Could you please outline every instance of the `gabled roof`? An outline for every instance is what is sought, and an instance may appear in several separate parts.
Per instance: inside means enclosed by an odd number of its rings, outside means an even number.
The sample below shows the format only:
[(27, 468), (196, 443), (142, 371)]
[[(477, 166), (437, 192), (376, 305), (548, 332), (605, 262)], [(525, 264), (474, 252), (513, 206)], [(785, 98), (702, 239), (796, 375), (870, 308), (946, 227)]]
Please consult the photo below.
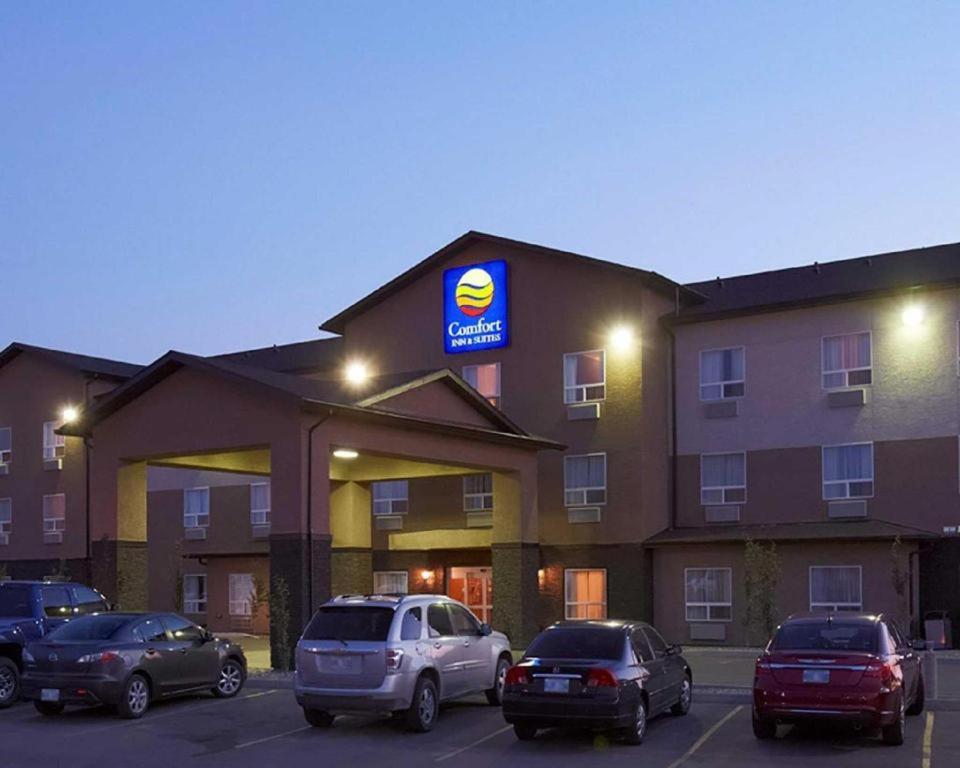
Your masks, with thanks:
[(319, 329), (333, 333), (342, 334), (348, 321), (400, 290), (426, 273), (475, 243), (484, 243), (534, 252), (555, 258), (590, 264), (598, 268), (617, 271), (628, 277), (637, 279), (650, 288), (667, 294), (672, 298), (678, 290), (683, 302), (703, 301), (694, 290), (683, 286), (655, 272), (611, 262), (580, 254), (471, 230), (440, 249), (398, 276), (323, 323)]
[(699, 305), (683, 307), (679, 316), (671, 320), (675, 323), (694, 322), (751, 313), (773, 311), (894, 294), (922, 287), (946, 287), (960, 284), (960, 243), (953, 243), (770, 271), (688, 284), (687, 287), (705, 296), (707, 300)]
[(118, 380), (124, 380), (133, 376), (141, 370), (141, 366), (124, 362), (103, 358), (83, 355), (26, 344), (19, 342), (13, 342), (0, 353), (0, 369), (21, 354), (26, 353), (34, 354), (55, 363), (86, 374)]
[(247, 350), (213, 356), (216, 359), (264, 368), (275, 371), (290, 373), (310, 373), (333, 369), (341, 363), (343, 340), (338, 337), (331, 337)]

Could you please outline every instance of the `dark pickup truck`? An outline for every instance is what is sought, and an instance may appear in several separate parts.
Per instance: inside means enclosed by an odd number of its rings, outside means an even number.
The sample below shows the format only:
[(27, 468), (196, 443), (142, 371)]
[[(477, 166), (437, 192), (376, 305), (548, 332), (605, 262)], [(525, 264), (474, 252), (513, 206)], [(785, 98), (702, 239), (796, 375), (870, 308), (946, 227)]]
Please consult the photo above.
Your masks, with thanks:
[(52, 629), (77, 616), (106, 611), (112, 608), (104, 596), (92, 588), (78, 583), (41, 581), (2, 581), (0, 585), (0, 709), (8, 707), (19, 698), (22, 649), (27, 643), (40, 639)]

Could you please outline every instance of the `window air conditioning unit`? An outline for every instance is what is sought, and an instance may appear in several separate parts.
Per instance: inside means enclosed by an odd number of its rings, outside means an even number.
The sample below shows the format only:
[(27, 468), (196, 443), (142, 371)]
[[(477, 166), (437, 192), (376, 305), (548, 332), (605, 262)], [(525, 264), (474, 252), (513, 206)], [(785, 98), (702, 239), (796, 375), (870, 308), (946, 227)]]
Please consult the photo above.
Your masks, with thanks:
[(582, 508), (572, 508), (568, 509), (568, 522), (573, 524), (592, 523), (599, 523), (601, 519), (601, 511), (599, 507), (586, 507)]

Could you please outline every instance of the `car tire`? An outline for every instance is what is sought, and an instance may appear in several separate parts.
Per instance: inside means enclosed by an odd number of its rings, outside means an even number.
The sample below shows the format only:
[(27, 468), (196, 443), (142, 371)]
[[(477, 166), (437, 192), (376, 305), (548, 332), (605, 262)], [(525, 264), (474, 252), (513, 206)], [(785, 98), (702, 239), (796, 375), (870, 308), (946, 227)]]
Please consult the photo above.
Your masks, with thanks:
[(642, 698), (636, 708), (634, 716), (634, 724), (623, 731), (624, 741), (629, 744), (636, 745), (641, 744), (645, 736), (647, 728), (648, 712), (646, 703)]
[(217, 683), (212, 690), (215, 696), (219, 698), (231, 698), (237, 695), (243, 686), (245, 681), (245, 673), (242, 665), (234, 659), (228, 659), (222, 664)]
[(143, 716), (149, 707), (150, 699), (150, 685), (143, 675), (135, 673), (128, 678), (116, 707), (117, 714), (123, 719), (137, 719)]
[(19, 699), (20, 693), (20, 675), (19, 670), (16, 664), (13, 660), (6, 657), (0, 657), (0, 709), (4, 709), (9, 707)]
[(538, 731), (538, 727), (527, 724), (518, 724), (513, 725), (514, 732), (517, 739), (521, 741), (530, 741), (535, 739)]
[(421, 733), (430, 731), (435, 725), (439, 711), (439, 699), (436, 685), (428, 676), (421, 676), (417, 682), (411, 704), (407, 712), (406, 721), (407, 726), (410, 730)]
[(676, 716), (682, 716), (688, 714), (692, 701), (692, 681), (689, 674), (685, 674), (681, 687), (680, 694), (678, 700), (671, 708), (671, 713)]
[(34, 706), (37, 712), (46, 717), (51, 717), (59, 715), (63, 712), (65, 705), (59, 702), (51, 702), (35, 701)]
[(893, 724), (882, 728), (882, 740), (884, 744), (891, 746), (899, 746), (904, 743), (905, 729), (905, 710), (903, 698), (901, 697), (897, 719)]
[(907, 716), (915, 716), (919, 715), (923, 712), (925, 704), (925, 688), (924, 679), (921, 677), (918, 682), (917, 692), (913, 702), (906, 712)]
[(493, 706), (501, 706), (503, 698), (506, 674), (512, 663), (504, 657), (498, 660), (496, 667), (496, 673), (493, 687), (485, 692), (488, 703)]
[(753, 732), (756, 738), (762, 740), (770, 740), (776, 738), (777, 728), (776, 720), (761, 719), (755, 709), (752, 714), (752, 724)]
[(316, 709), (312, 709), (304, 707), (303, 710), (304, 716), (309, 725), (318, 728), (328, 728), (332, 726), (335, 718), (335, 716), (325, 711)]

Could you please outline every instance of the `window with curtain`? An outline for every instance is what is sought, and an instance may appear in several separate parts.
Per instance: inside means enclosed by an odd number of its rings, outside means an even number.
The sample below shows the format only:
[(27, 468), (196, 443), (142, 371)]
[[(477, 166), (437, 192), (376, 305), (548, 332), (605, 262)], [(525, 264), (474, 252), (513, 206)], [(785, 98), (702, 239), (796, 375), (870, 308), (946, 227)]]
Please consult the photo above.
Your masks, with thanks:
[(500, 363), (485, 364), (464, 366), (462, 370), (463, 378), (475, 389), (494, 406), (499, 408), (501, 403), (500, 374)]
[(271, 493), (271, 487), (269, 482), (255, 483), (250, 485), (250, 503), (251, 525), (268, 525), (270, 521)]
[(60, 423), (55, 421), (48, 421), (43, 424), (43, 456), (44, 460), (50, 460), (63, 457), (65, 454), (65, 436), (56, 434), (55, 430), (60, 427)]
[(872, 443), (864, 443), (836, 446), (825, 446), (822, 451), (823, 479), (823, 499), (828, 500), (871, 497), (874, 492), (874, 456)]
[(408, 571), (375, 571), (373, 575), (373, 583), (374, 593), (379, 595), (400, 594), (408, 594)]
[(606, 569), (565, 569), (565, 618), (570, 619), (607, 619)]
[(2, 427), (0, 430), (0, 465), (5, 465), (11, 463), (12, 459), (12, 429), (8, 427)]
[(408, 514), (408, 480), (403, 480), (373, 482), (371, 486), (372, 502), (374, 515), (395, 515)]
[(229, 602), (228, 609), (230, 615), (247, 617), (252, 616), (252, 607), (255, 587), (252, 574), (247, 573), (237, 574), (229, 574), (228, 584), (229, 588)]
[(571, 404), (603, 400), (605, 396), (605, 354), (603, 350), (596, 350), (583, 352), (564, 354), (564, 404)]
[(210, 516), (210, 492), (208, 487), (185, 489), (183, 493), (183, 524), (185, 528), (193, 528), (208, 527)]
[(744, 451), (735, 453), (705, 454), (701, 455), (701, 504), (708, 505), (741, 503), (746, 501), (746, 476), (745, 465), (746, 461)]
[(685, 568), (685, 603), (686, 621), (691, 622), (711, 622), (730, 621), (732, 617), (732, 569), (728, 567), (719, 568)]
[(465, 512), (489, 511), (493, 509), (493, 479), (491, 473), (467, 476), (463, 478), (463, 508)]
[(60, 494), (44, 495), (42, 501), (43, 523), (43, 529), (44, 533), (65, 532), (65, 517), (66, 507), (65, 494)]
[(868, 385), (872, 383), (872, 366), (871, 335), (869, 331), (860, 333), (825, 337), (822, 341), (822, 385), (824, 389), (832, 389)]
[(12, 500), (9, 498), (0, 499), (0, 545), (5, 545), (9, 544), (9, 537), (12, 531)]
[(704, 351), (700, 353), (700, 399), (706, 401), (739, 398), (745, 394), (745, 352), (743, 347)]
[(811, 566), (810, 571), (810, 610), (848, 611), (862, 611), (862, 570), (860, 566)]
[(207, 612), (207, 583), (205, 574), (185, 574), (183, 577), (183, 611), (187, 613), (198, 614)]
[(565, 506), (580, 506), (590, 504), (606, 504), (606, 453), (600, 453), (583, 455), (568, 456), (564, 458)]

